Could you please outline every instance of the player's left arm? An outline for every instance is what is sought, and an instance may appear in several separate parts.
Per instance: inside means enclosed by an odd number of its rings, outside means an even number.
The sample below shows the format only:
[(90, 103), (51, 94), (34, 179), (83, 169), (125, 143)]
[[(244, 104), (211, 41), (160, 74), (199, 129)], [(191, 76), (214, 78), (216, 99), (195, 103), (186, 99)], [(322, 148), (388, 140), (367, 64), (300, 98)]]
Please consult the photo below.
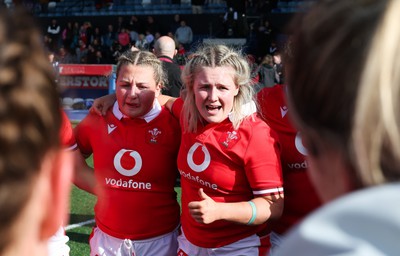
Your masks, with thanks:
[(105, 116), (109, 108), (110, 109), (111, 108), (116, 100), (116, 94), (114, 93), (106, 95), (105, 95), (95, 99), (92, 106), (89, 111), (92, 113), (95, 113), (99, 115), (100, 116)]
[(165, 106), (168, 110), (172, 112), (172, 107), (174, 103), (177, 98), (166, 95), (164, 95), (160, 94), (157, 98), (161, 106)]
[(200, 201), (193, 201), (188, 204), (189, 210), (190, 213), (195, 220), (200, 223), (207, 224), (211, 223), (217, 220), (225, 220), (241, 224), (258, 225), (270, 220), (279, 218), (281, 216), (283, 209), (283, 194), (281, 193), (272, 194), (267, 196), (257, 197), (249, 201), (229, 203), (216, 202), (201, 189), (199, 191)]

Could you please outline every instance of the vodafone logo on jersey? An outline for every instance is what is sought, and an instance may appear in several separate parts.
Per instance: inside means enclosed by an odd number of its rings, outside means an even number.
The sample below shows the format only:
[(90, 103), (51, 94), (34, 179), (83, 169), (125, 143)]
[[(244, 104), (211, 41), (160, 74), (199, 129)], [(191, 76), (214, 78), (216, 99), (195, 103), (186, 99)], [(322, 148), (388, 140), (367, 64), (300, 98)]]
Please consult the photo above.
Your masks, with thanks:
[(114, 166), (117, 171), (122, 175), (129, 177), (136, 175), (141, 169), (142, 165), (142, 159), (140, 155), (137, 151), (124, 149), (122, 149), (115, 155), (114, 160)]
[(211, 159), (210, 154), (207, 148), (203, 145), (197, 142), (189, 149), (187, 157), (187, 162), (189, 166), (193, 171), (198, 172), (203, 172), (210, 164)]
[[(308, 164), (304, 157), (303, 159), (300, 163), (300, 161), (296, 162), (287, 162), (287, 168), (288, 166), (291, 170), (292, 171), (304, 171), (308, 168)], [(303, 144), (300, 131), (299, 133), (298, 131), (295, 138), (295, 147), (299, 153), (305, 156), (307, 155), (307, 151)], [(293, 155), (297, 155), (299, 154), (295, 154)]]
[(296, 135), (295, 140), (295, 146), (298, 151), (303, 155), (307, 155), (307, 151), (302, 142), (301, 134), (299, 131)]

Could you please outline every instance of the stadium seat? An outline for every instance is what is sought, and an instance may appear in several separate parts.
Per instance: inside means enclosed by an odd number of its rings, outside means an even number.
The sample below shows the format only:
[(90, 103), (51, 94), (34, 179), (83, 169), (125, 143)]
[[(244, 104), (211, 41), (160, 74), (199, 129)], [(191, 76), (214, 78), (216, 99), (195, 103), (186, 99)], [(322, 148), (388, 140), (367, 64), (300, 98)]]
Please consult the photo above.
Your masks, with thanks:
[(64, 97), (62, 100), (62, 102), (63, 108), (68, 109), (72, 109), (72, 107), (73, 103), (74, 103), (72, 98), (70, 97)]

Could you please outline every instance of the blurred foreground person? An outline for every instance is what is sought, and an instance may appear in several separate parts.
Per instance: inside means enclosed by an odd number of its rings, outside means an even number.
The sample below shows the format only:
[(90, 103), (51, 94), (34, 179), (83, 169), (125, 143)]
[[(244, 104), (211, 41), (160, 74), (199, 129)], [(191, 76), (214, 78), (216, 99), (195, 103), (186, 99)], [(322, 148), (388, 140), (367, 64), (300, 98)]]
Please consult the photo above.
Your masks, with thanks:
[(311, 179), (319, 195), (326, 205), (310, 216), (286, 237), (276, 255), (398, 255), (400, 248), (398, 240), (400, 233), (400, 104), (400, 24), (398, 20), (400, 13), (400, 1), (396, 0), (373, 1), (369, 0), (331, 0), (318, 2), (303, 18), (295, 19), (296, 28), (292, 38), (293, 54), (287, 64), (287, 83), (290, 109), (296, 126), (302, 133), (303, 142), (308, 152), (307, 160)]
[(70, 187), (74, 162), (72, 153), (62, 149), (59, 136), (61, 123), (59, 96), (52, 67), (49, 62), (41, 41), (42, 37), (34, 20), (24, 12), (16, 9), (12, 11), (2, 9), (0, 15), (0, 156), (0, 255), (35, 255), (42, 256), (48, 254), (48, 239), (58, 230), (62, 223), (66, 223)]

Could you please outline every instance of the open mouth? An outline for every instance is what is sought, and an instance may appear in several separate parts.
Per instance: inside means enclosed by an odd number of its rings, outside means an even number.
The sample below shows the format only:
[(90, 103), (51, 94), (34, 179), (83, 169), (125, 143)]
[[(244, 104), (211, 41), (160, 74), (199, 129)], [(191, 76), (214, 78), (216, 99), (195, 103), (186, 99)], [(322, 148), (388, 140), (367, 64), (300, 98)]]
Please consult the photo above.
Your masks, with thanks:
[(139, 104), (131, 103), (125, 103), (125, 105), (129, 106), (127, 107), (135, 108), (139, 107)]
[(221, 106), (206, 106), (206, 109), (209, 111), (219, 110), (223, 107)]

